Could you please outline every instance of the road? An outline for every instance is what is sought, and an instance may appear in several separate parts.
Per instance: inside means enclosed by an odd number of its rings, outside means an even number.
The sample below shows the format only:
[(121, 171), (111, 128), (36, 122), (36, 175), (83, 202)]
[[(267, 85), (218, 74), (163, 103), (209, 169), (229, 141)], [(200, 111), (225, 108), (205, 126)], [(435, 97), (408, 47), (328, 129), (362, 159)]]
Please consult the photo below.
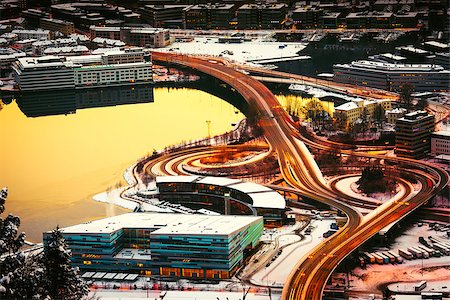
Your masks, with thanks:
[[(400, 201), (385, 203), (380, 207), (363, 222), (361, 214), (350, 205), (345, 203), (346, 197), (337, 194), (327, 186), (317, 165), (305, 144), (312, 146), (328, 147), (305, 139), (299, 135), (289, 116), (279, 103), (273, 94), (260, 82), (231, 67), (223, 65), (217, 62), (179, 54), (153, 52), (152, 57), (153, 61), (163, 62), (188, 67), (217, 78), (236, 89), (247, 102), (249, 106), (255, 109), (255, 113), (259, 118), (265, 137), (278, 156), (281, 172), (287, 183), (300, 191), (309, 198), (319, 201), (339, 209), (348, 216), (348, 221), (343, 228), (320, 245), (312, 250), (308, 255), (300, 260), (290, 275), (283, 290), (282, 299), (320, 299), (325, 285), (334, 268), (349, 254), (377, 232), (391, 223), (405, 216), (425, 202), (437, 192), (447, 185), (449, 181), (448, 175), (443, 169), (409, 159), (395, 159), (395, 163), (402, 164), (404, 168), (415, 168), (417, 179), (422, 183), (423, 189), (415, 195), (407, 195)], [(363, 156), (387, 159), (381, 156), (362, 154), (357, 154)], [(378, 91), (373, 91), (372, 97)]]

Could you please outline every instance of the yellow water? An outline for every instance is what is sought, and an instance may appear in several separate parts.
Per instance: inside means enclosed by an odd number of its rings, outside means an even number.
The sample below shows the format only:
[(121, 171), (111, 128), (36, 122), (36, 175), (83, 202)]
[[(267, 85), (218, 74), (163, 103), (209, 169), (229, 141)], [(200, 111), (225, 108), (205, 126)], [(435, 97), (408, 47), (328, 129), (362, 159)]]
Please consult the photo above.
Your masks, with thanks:
[(0, 187), (6, 186), (10, 189), (6, 205), (7, 211), (20, 216), (22, 223), (20, 230), (25, 231), (29, 240), (41, 241), (43, 231), (52, 229), (57, 225), (63, 227), (94, 219), (125, 212), (124, 209), (93, 201), (91, 197), (122, 181), (123, 171), (138, 158), (157, 149), (161, 149), (169, 145), (207, 136), (208, 132), (207, 120), (211, 120), (210, 129), (213, 136), (233, 129), (231, 124), (243, 118), (242, 114), (237, 114), (232, 106), (219, 98), (198, 90), (157, 88), (154, 92), (154, 103), (126, 105), (78, 110), (75, 114), (27, 118), (20, 110), (15, 102), (4, 106), (0, 113)]

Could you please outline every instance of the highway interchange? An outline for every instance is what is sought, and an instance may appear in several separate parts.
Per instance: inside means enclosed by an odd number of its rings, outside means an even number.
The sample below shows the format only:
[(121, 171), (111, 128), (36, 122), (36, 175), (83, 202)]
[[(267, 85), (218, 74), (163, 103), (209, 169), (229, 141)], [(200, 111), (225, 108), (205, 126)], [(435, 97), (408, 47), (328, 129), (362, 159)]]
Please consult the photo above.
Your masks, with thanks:
[[(289, 276), (282, 293), (282, 299), (321, 299), (325, 285), (332, 272), (343, 259), (367, 240), (389, 224), (402, 218), (427, 201), (449, 183), (449, 176), (445, 171), (433, 165), (410, 159), (392, 158), (360, 152), (337, 144), (331, 144), (302, 136), (289, 116), (269, 89), (259, 81), (240, 71), (236, 67), (201, 58), (171, 53), (153, 52), (152, 59), (156, 62), (187, 67), (219, 79), (237, 90), (243, 97), (249, 106), (255, 110), (271, 150), (277, 153), (281, 172), (286, 182), (302, 196), (324, 203), (341, 211), (347, 215), (348, 221), (340, 230), (299, 260)], [(365, 217), (351, 204), (358, 200), (338, 192), (326, 183), (308, 147), (326, 150), (334, 149), (344, 154), (370, 158), (381, 159), (414, 176), (423, 188), (417, 192), (409, 189), (399, 201), (388, 201)], [(332, 86), (336, 89), (373, 98), (394, 97), (394, 95), (374, 90), (365, 90), (344, 86)], [(270, 70), (271, 75), (286, 76)], [(186, 150), (186, 155), (191, 155), (190, 151), (200, 150)], [(208, 149), (213, 153), (220, 150)], [(306, 82), (310, 79), (302, 77)], [(409, 186), (405, 180), (404, 185)], [(180, 172), (184, 171), (177, 167)]]

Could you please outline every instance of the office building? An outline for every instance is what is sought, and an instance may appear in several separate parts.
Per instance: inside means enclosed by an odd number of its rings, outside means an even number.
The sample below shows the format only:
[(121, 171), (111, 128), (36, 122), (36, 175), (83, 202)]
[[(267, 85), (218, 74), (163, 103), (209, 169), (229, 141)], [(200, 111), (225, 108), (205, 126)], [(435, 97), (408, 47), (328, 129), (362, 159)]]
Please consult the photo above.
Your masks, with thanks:
[(390, 91), (399, 91), (403, 85), (412, 85), (415, 91), (435, 91), (448, 90), (450, 85), (450, 71), (446, 70), (441, 66), (428, 64), (397, 64), (363, 60), (354, 62), (347, 64), (335, 64), (333, 68), (334, 70), (334, 80), (337, 82), (357, 85), (362, 86), (367, 86)]
[[(323, 15), (323, 10), (312, 7), (299, 7), (301, 8), (296, 8), (292, 13), (292, 19), (296, 27), (297, 28), (302, 29), (315, 28), (321, 26), (320, 22)], [(336, 28), (336, 26), (333, 27)]]
[(67, 36), (76, 32), (75, 31), (74, 23), (61, 20), (55, 19), (42, 18), (40, 21), (40, 26), (41, 28), (49, 30), (53, 32), (59, 32), (66, 36)]
[(430, 152), (431, 139), (431, 135), (434, 129), (434, 116), (429, 114), (425, 111), (415, 111), (407, 114), (403, 117), (397, 120), (396, 125), (396, 145), (395, 152), (398, 156), (418, 159), (423, 157)]
[[(149, 213), (129, 213), (121, 215), (90, 222), (60, 229), (72, 253), (72, 264), (84, 271), (99, 271), (137, 273), (147, 275), (159, 275), (165, 277), (176, 277), (206, 279), (226, 279), (231, 278), (243, 263), (246, 253), (257, 245), (263, 229), (263, 222), (262, 217), (249, 216), (215, 216), (183, 214)], [(46, 245), (50, 232), (43, 234), (44, 245)]]
[(186, 9), (185, 13), (186, 29), (230, 29), (230, 22), (234, 15), (235, 10), (233, 4), (197, 4), (199, 5), (192, 6)]
[(435, 156), (444, 155), (448, 157), (448, 161), (450, 158), (450, 128), (446, 129), (436, 132), (432, 133), (431, 138), (431, 155)]
[(271, 29), (280, 28), (286, 16), (287, 10), (286, 4), (280, 3), (274, 3), (272, 4), (245, 4), (237, 9), (237, 20), (239, 29)]
[(216, 177), (188, 176), (158, 176), (156, 180), (160, 200), (183, 205), (192, 209), (197, 209), (206, 208), (211, 211), (222, 214), (242, 214), (263, 216), (264, 220), (267, 225), (282, 225), (285, 218), (285, 212), (286, 206), (283, 196), (267, 187), (253, 183), (235, 179)]
[(91, 26), (90, 31), (91, 39), (95, 39), (97, 37), (106, 38), (114, 40), (120, 40), (124, 42), (129, 45), (136, 46), (144, 47), (159, 48), (168, 46), (171, 42), (170, 34), (168, 30), (164, 29), (157, 28), (143, 27), (113, 27)]
[(191, 5), (164, 5), (146, 5), (139, 10), (142, 19), (155, 28), (184, 28), (185, 24), (185, 10)]
[(128, 49), (124, 51), (112, 51), (97, 55), (90, 55), (59, 57), (55, 56), (31, 57), (19, 58), (13, 68), (15, 78), (17, 83), (22, 91), (31, 91), (60, 89), (83, 88), (101, 86), (113, 86), (144, 83), (152, 82), (152, 75), (151, 64), (144, 56), (142, 50), (136, 49)]

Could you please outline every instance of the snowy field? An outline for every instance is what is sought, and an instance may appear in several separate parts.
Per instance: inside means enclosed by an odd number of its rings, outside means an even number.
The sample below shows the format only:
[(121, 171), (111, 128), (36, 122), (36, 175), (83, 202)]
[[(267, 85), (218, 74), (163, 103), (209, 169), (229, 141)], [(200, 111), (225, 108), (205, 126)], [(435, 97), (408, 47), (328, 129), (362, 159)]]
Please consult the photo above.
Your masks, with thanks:
[[(288, 235), (283, 236), (284, 243), (299, 241), (299, 242), (286, 247), (282, 251), (281, 255), (267, 267), (264, 268), (255, 274), (252, 279), (252, 282), (263, 285), (268, 285), (276, 287), (282, 286), (291, 271), (295, 266), (299, 260), (303, 257), (317, 245), (324, 240), (323, 233), (329, 230), (330, 224), (334, 222), (334, 219), (329, 219), (325, 220), (313, 220), (310, 224), (313, 228), (310, 235), (306, 235), (304, 240), (300, 241), (299, 240), (298, 236)], [(281, 243), (281, 236), (280, 238), (280, 245)]]
[(287, 43), (275, 42), (253, 41), (238, 43), (219, 43), (217, 38), (196, 38), (191, 42), (176, 42), (168, 47), (160, 50), (167, 51), (171, 51), (186, 54), (222, 56), (226, 58), (240, 62), (248, 62), (256, 60), (271, 59), (278, 59), (289, 58), (299, 56), (298, 52), (304, 49), (306, 45), (302, 43)]
[[(444, 256), (440, 257), (434, 257), (426, 259), (421, 259), (405, 260), (403, 264), (389, 264), (383, 265), (373, 264), (367, 265), (367, 269), (356, 268), (353, 272), (356, 276), (351, 276), (351, 285), (353, 290), (377, 292), (379, 286), (386, 283), (407, 282), (417, 282), (422, 280), (433, 281), (438, 285), (444, 284), (450, 288), (450, 256)], [(391, 250), (397, 253), (399, 248), (406, 248), (419, 245), (418, 237), (422, 236), (424, 237), (433, 236), (450, 241), (446, 236), (446, 232), (436, 231), (431, 229), (426, 222), (422, 227), (416, 224), (405, 232), (405, 233), (398, 237), (389, 249), (385, 248), (375, 249), (370, 252)]]
[[(90, 293), (90, 295), (99, 297), (102, 300), (124, 300), (153, 299), (176, 300), (243, 300), (243, 293), (231, 292), (221, 292), (217, 291), (213, 292), (187, 291), (169, 291), (165, 292), (157, 291), (144, 291), (140, 290), (128, 291), (107, 290), (103, 291), (98, 291), (95, 293)], [(272, 293), (271, 298), (268, 294), (258, 293), (248, 293), (245, 299), (248, 300), (279, 300), (281, 295)], [(159, 297), (165, 295), (162, 299)]]

